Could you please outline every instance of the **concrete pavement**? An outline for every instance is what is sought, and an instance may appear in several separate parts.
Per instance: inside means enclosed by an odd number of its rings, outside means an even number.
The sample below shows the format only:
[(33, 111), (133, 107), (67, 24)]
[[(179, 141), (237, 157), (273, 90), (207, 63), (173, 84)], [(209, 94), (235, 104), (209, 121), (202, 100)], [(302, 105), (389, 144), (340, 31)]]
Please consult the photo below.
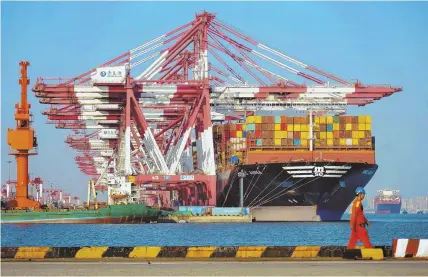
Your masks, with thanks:
[(101, 261), (65, 262), (61, 261), (23, 262), (1, 262), (2, 276), (32, 276), (36, 275), (43, 276), (103, 276), (166, 276), (170, 275), (179, 276), (222, 276), (229, 275), (248, 276), (301, 275), (330, 276), (345, 275), (354, 276), (358, 275), (385, 276), (409, 275), (428, 276), (428, 261), (402, 260), (368, 261), (248, 261), (244, 262), (228, 261), (153, 261), (149, 263), (139, 260), (133, 262), (128, 259), (123, 261)]

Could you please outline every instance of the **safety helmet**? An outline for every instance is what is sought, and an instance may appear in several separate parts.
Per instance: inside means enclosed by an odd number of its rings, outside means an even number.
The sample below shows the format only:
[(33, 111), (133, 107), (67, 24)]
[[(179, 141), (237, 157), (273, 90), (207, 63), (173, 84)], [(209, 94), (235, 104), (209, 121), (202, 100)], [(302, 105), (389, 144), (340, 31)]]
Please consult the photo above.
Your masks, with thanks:
[(366, 194), (364, 188), (361, 187), (357, 187), (355, 191), (356, 195), (362, 194)]

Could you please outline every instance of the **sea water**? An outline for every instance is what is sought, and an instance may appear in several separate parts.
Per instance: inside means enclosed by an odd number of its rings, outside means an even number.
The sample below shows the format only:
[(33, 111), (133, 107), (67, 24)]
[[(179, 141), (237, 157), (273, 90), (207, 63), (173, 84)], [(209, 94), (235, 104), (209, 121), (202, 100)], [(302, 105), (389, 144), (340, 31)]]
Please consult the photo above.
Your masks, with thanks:
[[(308, 245), (335, 245), (342, 246), (347, 245), (350, 233), (349, 221), (349, 215), (344, 215), (343, 220), (334, 222), (283, 222), (279, 223), (205, 224), (138, 224), (134, 225), (118, 224), (19, 224), (15, 225), (1, 224), (1, 246), (139, 246), (231, 246), (248, 245), (285, 246)], [(367, 214), (366, 216), (372, 224), (368, 229), (372, 244), (377, 245), (392, 245), (393, 238), (423, 238), (428, 239), (428, 214), (393, 214), (385, 215)]]

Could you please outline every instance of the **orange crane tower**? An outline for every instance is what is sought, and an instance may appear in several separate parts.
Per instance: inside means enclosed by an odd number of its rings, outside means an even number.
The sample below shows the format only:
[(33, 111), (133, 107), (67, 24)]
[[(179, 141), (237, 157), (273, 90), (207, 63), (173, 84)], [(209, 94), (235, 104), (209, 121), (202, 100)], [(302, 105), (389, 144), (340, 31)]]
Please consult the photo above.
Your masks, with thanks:
[(15, 115), (16, 125), (15, 129), (8, 129), (8, 143), (14, 151), (8, 154), (16, 156), (17, 169), (16, 198), (10, 201), (7, 206), (23, 209), (24, 208), (33, 208), (37, 209), (40, 208), (40, 203), (32, 200), (28, 199), (28, 186), (29, 182), (28, 159), (30, 155), (36, 155), (36, 152), (31, 152), (32, 148), (37, 147), (37, 139), (34, 132), (30, 124), (30, 110), (31, 104), (28, 103), (27, 98), (27, 87), (30, 82), (27, 76), (27, 67), (31, 64), (26, 61), (22, 61), (18, 64), (21, 66), (21, 76), (19, 83), (21, 86), (21, 103), (15, 104), (16, 111)]

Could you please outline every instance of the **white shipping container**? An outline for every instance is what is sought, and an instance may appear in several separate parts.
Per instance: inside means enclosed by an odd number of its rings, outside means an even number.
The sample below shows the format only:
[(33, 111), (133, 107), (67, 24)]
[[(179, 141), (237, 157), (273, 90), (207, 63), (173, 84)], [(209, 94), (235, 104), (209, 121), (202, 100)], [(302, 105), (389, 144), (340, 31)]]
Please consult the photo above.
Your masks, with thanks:
[(351, 146), (352, 144), (352, 138), (347, 138), (346, 141), (346, 145), (347, 145)]

